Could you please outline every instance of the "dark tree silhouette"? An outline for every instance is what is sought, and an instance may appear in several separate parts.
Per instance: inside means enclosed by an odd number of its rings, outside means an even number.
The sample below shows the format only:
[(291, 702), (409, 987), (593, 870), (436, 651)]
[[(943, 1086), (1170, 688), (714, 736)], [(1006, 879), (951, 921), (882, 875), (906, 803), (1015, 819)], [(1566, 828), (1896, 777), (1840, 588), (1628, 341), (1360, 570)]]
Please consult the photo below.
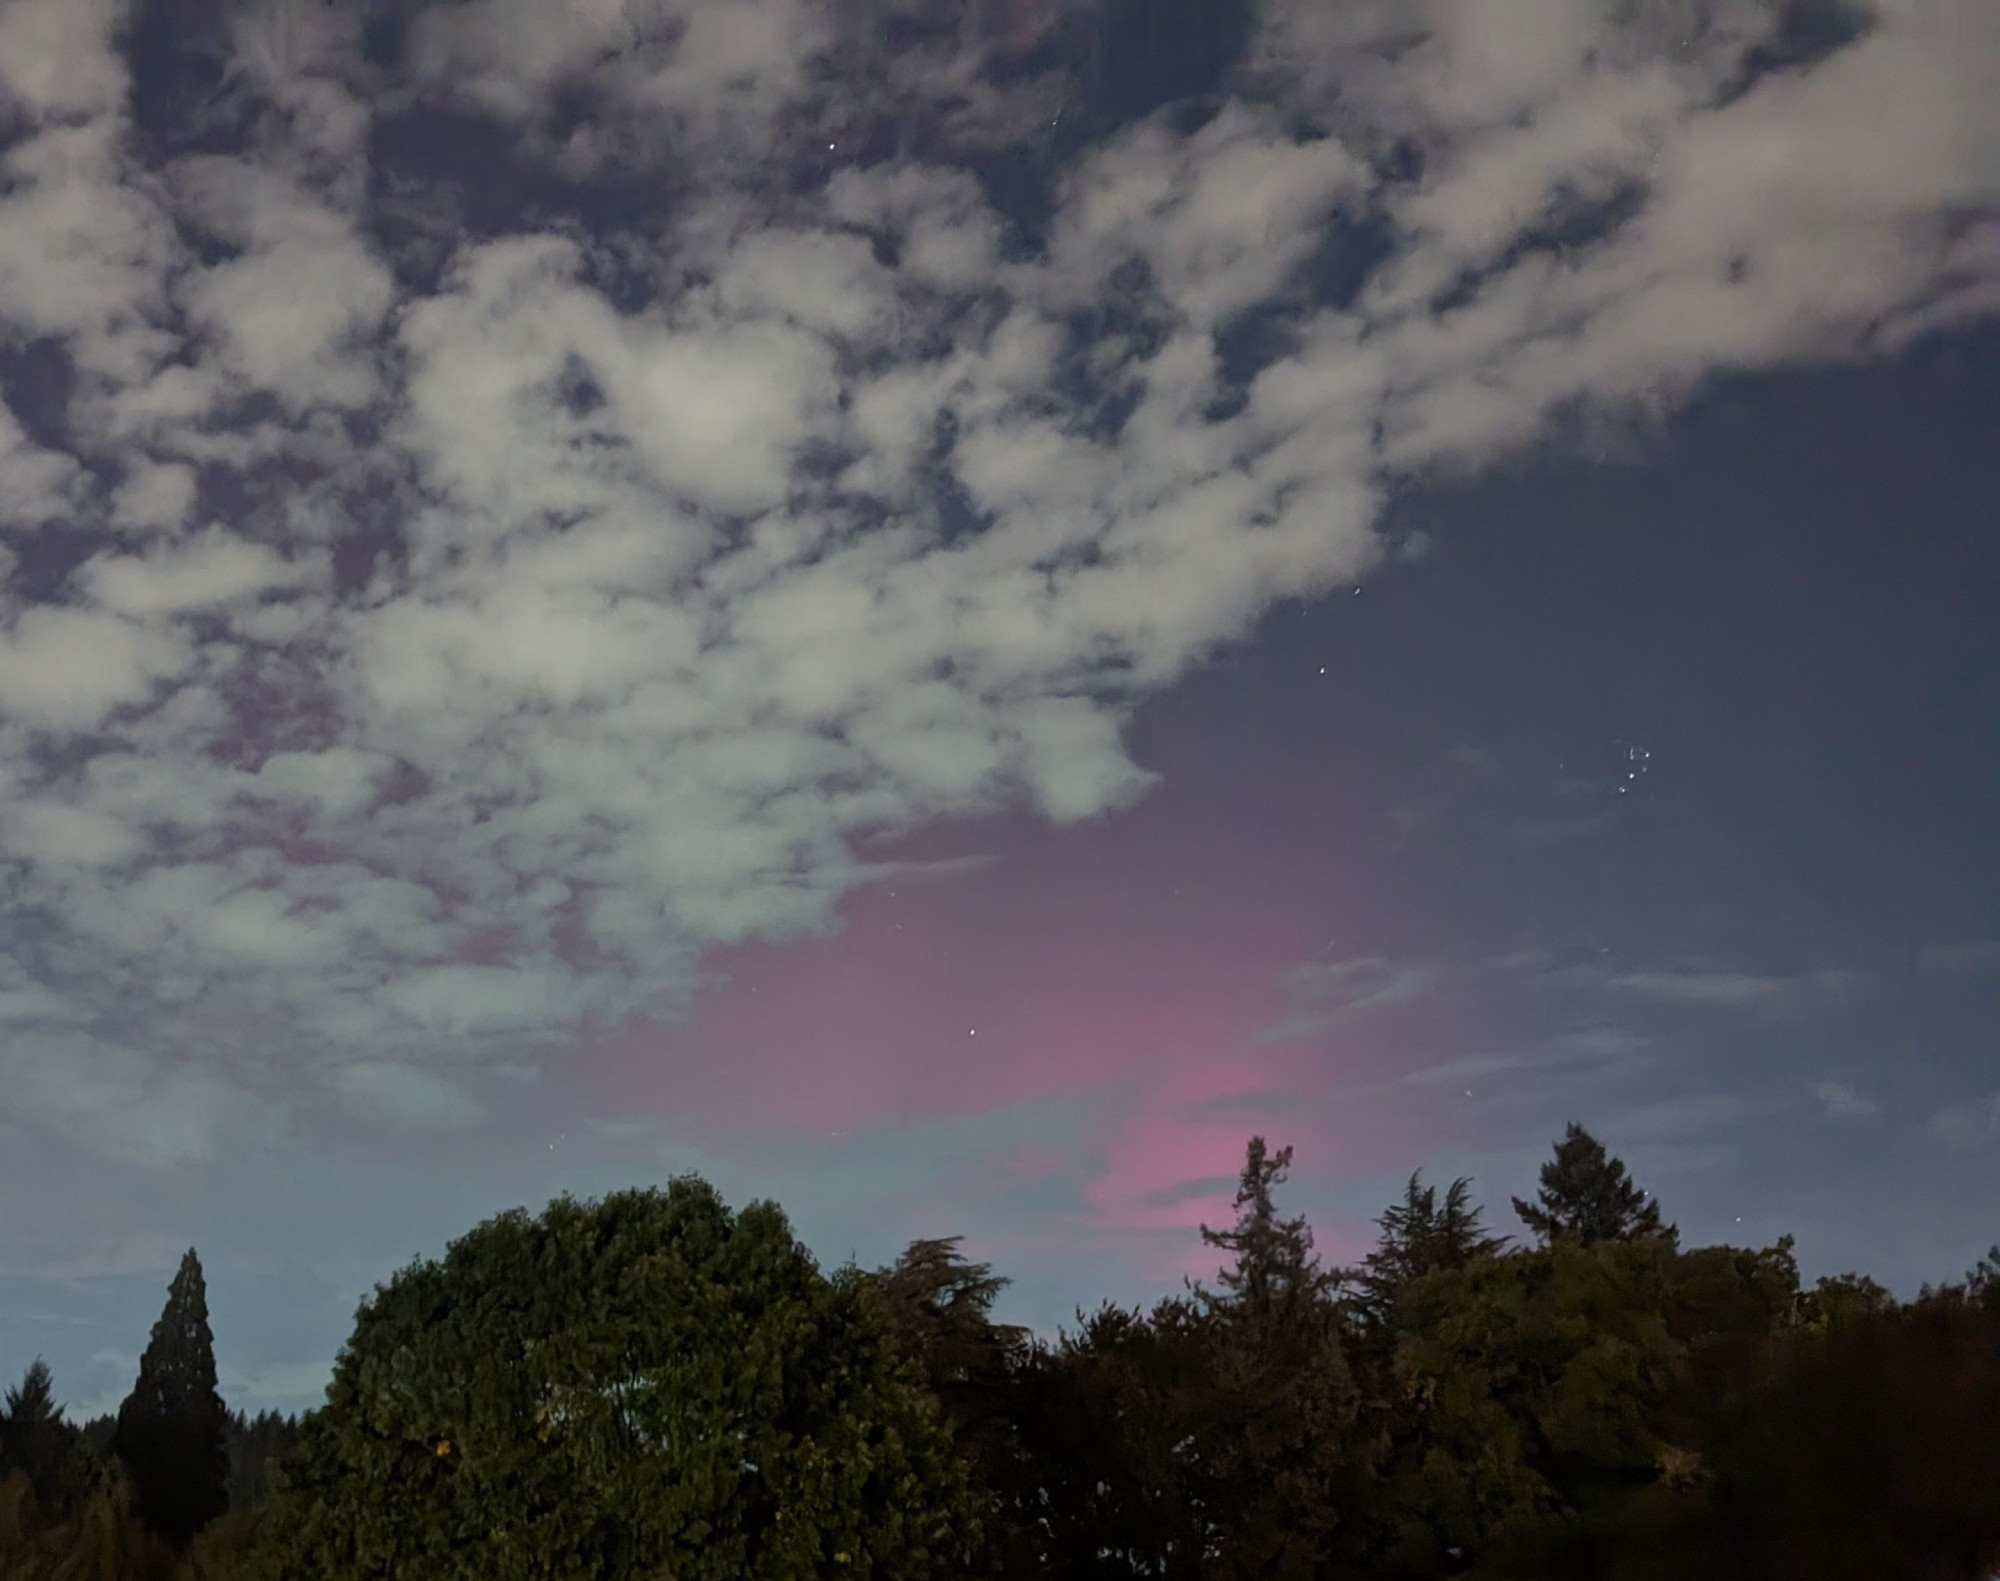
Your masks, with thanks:
[(122, 1404), (110, 1448), (129, 1473), (136, 1508), (147, 1529), (179, 1546), (226, 1509), (229, 1465), (225, 1439), (227, 1413), (218, 1391), (202, 1270), (195, 1250), (185, 1254), (142, 1358), (135, 1387)]
[(1440, 1204), (1435, 1186), (1425, 1186), (1419, 1171), (1410, 1176), (1403, 1199), (1389, 1207), (1376, 1221), (1382, 1233), (1377, 1247), (1356, 1267), (1341, 1270), (1337, 1278), (1348, 1289), (1347, 1305), (1370, 1327), (1385, 1322), (1397, 1296), (1414, 1281), (1430, 1273), (1462, 1267), (1474, 1257), (1495, 1254), (1507, 1245), (1507, 1238), (1486, 1234), (1481, 1209), (1469, 1201), (1470, 1180), (1464, 1176), (1452, 1181)]
[(1578, 1123), (1570, 1122), (1550, 1161), (1541, 1169), (1536, 1202), (1514, 1197), (1512, 1205), (1524, 1224), (1545, 1244), (1569, 1236), (1587, 1245), (1598, 1241), (1631, 1239), (1642, 1235), (1663, 1234), (1672, 1238), (1678, 1232), (1662, 1223), (1658, 1205), (1634, 1184), (1623, 1163), (1608, 1156), (1602, 1144)]
[(1021, 1375), (1033, 1350), (1027, 1328), (993, 1322), (990, 1307), (1009, 1281), (993, 1274), (990, 1265), (968, 1261), (958, 1253), (959, 1237), (912, 1241), (896, 1263), (872, 1275), (898, 1346), (918, 1364), (981, 1488), (985, 1506), (986, 1568), (1007, 1576), (1031, 1566), (1040, 1545), (1013, 1517), (1022, 1506), (1018, 1491), (1033, 1480), (1024, 1465), (1013, 1418)]
[(253, 1418), (238, 1412), (230, 1412), (226, 1427), (226, 1441), (229, 1460), (228, 1507), (232, 1512), (258, 1509), (273, 1492), (273, 1473), (294, 1445), (298, 1435), (298, 1419), (268, 1409)]
[(52, 1373), (39, 1357), (28, 1368), (20, 1384), (7, 1391), (0, 1421), (0, 1479), (13, 1470), (25, 1475), (41, 1512), (58, 1517), (65, 1514), (82, 1492), (85, 1459), (79, 1433), (63, 1416), (61, 1405), (54, 1399)]
[(1268, 1152), (1264, 1137), (1254, 1135), (1247, 1144), (1246, 1160), (1234, 1202), (1238, 1220), (1232, 1229), (1216, 1231), (1203, 1224), (1199, 1230), (1204, 1243), (1231, 1253), (1235, 1261), (1220, 1271), (1217, 1281), (1227, 1293), (1219, 1302), (1262, 1315), (1324, 1292), (1331, 1280), (1317, 1265), (1311, 1232), (1304, 1218), (1279, 1219), (1272, 1193), (1286, 1178), (1292, 1158), (1291, 1146)]

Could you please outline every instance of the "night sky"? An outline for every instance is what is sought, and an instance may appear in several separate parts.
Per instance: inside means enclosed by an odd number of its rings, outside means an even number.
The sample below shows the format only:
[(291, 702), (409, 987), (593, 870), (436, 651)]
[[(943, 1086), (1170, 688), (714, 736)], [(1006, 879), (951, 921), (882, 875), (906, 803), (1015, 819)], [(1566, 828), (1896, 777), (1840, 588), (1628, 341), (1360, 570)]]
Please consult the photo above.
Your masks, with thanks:
[(1795, 1236), (1807, 1276), (1859, 1268), (1908, 1295), (2000, 1240), (2000, 103), (2000, 9), (1974, 0), (1521, 0), (469, 0), (465, 3), (8, 0), (0, 31), (0, 1372), (46, 1356), (74, 1416), (116, 1408), (182, 1249), (203, 1255), (224, 1395), (238, 1407), (311, 1405), (369, 1287), (494, 1212), (700, 1170), (733, 1201), (775, 1196), (823, 1263), (888, 1261), (911, 1237), (955, 1234), (1014, 1281), (1000, 1314), (1051, 1333), (1081, 1303), (1150, 1300), (1214, 1269), (1196, 1226), (1224, 1221), (1248, 1135), (1296, 1147), (1290, 1195), (1331, 1260), (1358, 1256), (1409, 1171), (1472, 1176), (1499, 1229), (1567, 1119), (1589, 1124), (1696, 1243)]

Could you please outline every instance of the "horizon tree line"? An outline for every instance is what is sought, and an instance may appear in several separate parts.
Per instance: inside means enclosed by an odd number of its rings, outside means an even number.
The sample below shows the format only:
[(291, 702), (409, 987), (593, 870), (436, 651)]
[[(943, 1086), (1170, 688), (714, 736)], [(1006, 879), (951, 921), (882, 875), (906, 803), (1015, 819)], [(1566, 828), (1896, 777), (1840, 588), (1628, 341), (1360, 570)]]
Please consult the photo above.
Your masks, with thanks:
[(23, 1581), (357, 1581), (360, 1577), (925, 1576), (1389, 1578), (1909, 1577), (1988, 1581), (2000, 1566), (2000, 1246), (1960, 1279), (1901, 1302), (1865, 1274), (1801, 1281), (1788, 1236), (1770, 1248), (1682, 1247), (1678, 1230), (1594, 1136), (1572, 1122), (1541, 1171), (1534, 1199), (1511, 1199), (1526, 1240), (1489, 1233), (1464, 1176), (1440, 1189), (1413, 1173), (1360, 1263), (1323, 1267), (1306, 1220), (1277, 1209), (1293, 1151), (1249, 1139), (1230, 1226), (1199, 1232), (1225, 1259), (1215, 1279), (1142, 1308), (1105, 1304), (1046, 1341), (990, 1315), (1007, 1282), (948, 1238), (916, 1240), (888, 1267), (822, 1274), (773, 1203), (732, 1211), (700, 1180), (501, 1215), (380, 1285), (361, 1307), (322, 1404), (300, 1416), (231, 1413), (220, 1398), (200, 1259), (188, 1250), (117, 1415), (72, 1425), (39, 1358), (0, 1403), (0, 1574)]

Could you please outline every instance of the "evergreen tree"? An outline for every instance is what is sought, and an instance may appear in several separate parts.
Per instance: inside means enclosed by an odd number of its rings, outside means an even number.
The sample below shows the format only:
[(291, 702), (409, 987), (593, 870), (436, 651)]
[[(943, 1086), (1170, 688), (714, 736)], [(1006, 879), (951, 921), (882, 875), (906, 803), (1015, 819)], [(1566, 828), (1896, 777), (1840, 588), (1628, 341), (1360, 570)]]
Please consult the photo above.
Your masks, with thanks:
[(1441, 1205), (1435, 1186), (1425, 1186), (1418, 1171), (1409, 1178), (1402, 1201), (1390, 1206), (1376, 1221), (1381, 1231), (1381, 1242), (1357, 1267), (1340, 1271), (1339, 1281), (1354, 1292), (1347, 1303), (1367, 1324), (1383, 1323), (1396, 1297), (1413, 1281), (1434, 1272), (1462, 1267), (1474, 1257), (1494, 1254), (1506, 1246), (1506, 1238), (1485, 1234), (1481, 1209), (1469, 1201), (1470, 1179), (1459, 1176), (1447, 1189)]
[(1586, 1244), (1660, 1234), (1675, 1238), (1678, 1232), (1662, 1223), (1658, 1205), (1634, 1184), (1623, 1163), (1608, 1156), (1602, 1144), (1578, 1123), (1570, 1122), (1550, 1161), (1542, 1167), (1536, 1203), (1514, 1197), (1513, 1206), (1522, 1221), (1545, 1244), (1567, 1236)]
[(1304, 1218), (1279, 1219), (1273, 1199), (1274, 1189), (1286, 1179), (1293, 1153), (1289, 1146), (1270, 1152), (1263, 1137), (1254, 1135), (1247, 1144), (1246, 1160), (1234, 1202), (1238, 1221), (1233, 1229), (1218, 1231), (1200, 1226), (1203, 1242), (1233, 1254), (1234, 1262), (1220, 1272), (1217, 1279), (1228, 1294), (1220, 1299), (1204, 1296), (1209, 1301), (1262, 1317), (1324, 1292), (1330, 1282), (1314, 1256), (1312, 1234)]
[(147, 1529), (180, 1546), (226, 1508), (229, 1466), (225, 1437), (226, 1411), (218, 1391), (202, 1269), (192, 1247), (184, 1256), (142, 1358), (134, 1389), (121, 1405), (110, 1449), (128, 1470), (137, 1510)]
[(293, 1447), (298, 1435), (297, 1419), (268, 1409), (251, 1419), (240, 1412), (230, 1412), (226, 1423), (226, 1442), (229, 1460), (228, 1507), (231, 1512), (253, 1510), (261, 1506), (273, 1491), (273, 1473)]
[(39, 1357), (29, 1367), (20, 1383), (7, 1391), (0, 1421), (0, 1476), (13, 1469), (25, 1474), (41, 1513), (52, 1518), (64, 1515), (83, 1489), (83, 1453), (76, 1429), (64, 1419), (60, 1404), (53, 1397), (52, 1373)]

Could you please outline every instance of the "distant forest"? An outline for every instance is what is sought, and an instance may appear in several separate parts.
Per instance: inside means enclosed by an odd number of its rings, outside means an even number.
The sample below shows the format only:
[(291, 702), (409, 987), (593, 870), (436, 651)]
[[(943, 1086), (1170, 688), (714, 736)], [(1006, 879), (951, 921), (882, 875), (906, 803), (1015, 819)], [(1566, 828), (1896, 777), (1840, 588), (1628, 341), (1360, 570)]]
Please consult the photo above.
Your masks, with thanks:
[(1788, 1236), (1769, 1248), (1685, 1247), (1657, 1204), (1587, 1130), (1569, 1126), (1512, 1238), (1490, 1232), (1464, 1178), (1440, 1188), (1413, 1174), (1358, 1266), (1323, 1267), (1304, 1219), (1279, 1212), (1292, 1151), (1249, 1141), (1231, 1227), (1201, 1230), (1221, 1273), (1145, 1310), (1103, 1305), (1049, 1343), (990, 1316), (1005, 1281), (947, 1239), (915, 1241), (891, 1267), (822, 1272), (770, 1202), (731, 1211), (701, 1179), (501, 1214), (381, 1283), (361, 1305), (321, 1405), (299, 1417), (232, 1413), (220, 1397), (200, 1259), (187, 1252), (118, 1415), (74, 1425), (39, 1360), (5, 1396), (0, 1422), (0, 1576), (9, 1581), (710, 1581), (820, 1577), (1216, 1578), (1220, 1581), (1421, 1581), (1451, 1575), (1527, 1581), (1988, 1581), (2000, 1573), (2000, 1247), (1963, 1277), (1902, 1301), (1864, 1274), (1802, 1282)]

